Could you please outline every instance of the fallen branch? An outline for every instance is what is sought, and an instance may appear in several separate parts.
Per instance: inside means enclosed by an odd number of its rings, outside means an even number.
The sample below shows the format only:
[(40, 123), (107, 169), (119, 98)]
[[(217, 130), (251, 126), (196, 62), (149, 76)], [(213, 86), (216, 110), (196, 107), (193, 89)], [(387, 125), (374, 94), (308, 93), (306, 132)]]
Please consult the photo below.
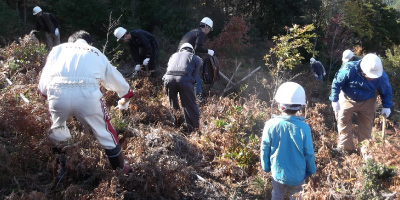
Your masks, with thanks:
[(227, 88), (225, 88), (222, 94), (222, 96), (225, 96), (227, 92), (228, 94), (228, 92), (233, 89), (238, 85), (239, 85), (245, 81), (250, 77), (254, 75), (257, 71), (261, 69), (261, 66), (260, 66), (251, 72), (246, 76), (239, 81), (237, 83), (230, 86), (229, 85), (228, 83)]

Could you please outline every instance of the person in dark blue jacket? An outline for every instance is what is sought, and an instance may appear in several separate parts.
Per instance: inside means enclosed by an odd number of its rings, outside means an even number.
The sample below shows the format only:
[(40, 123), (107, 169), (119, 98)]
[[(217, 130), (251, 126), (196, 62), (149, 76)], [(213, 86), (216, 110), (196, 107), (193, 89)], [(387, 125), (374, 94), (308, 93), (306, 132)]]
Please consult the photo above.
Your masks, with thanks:
[(339, 135), (337, 148), (351, 152), (355, 152), (355, 146), (353, 142), (352, 125), (352, 118), (353, 112), (357, 113), (359, 122), (358, 127), (358, 142), (371, 138), (371, 134), (374, 121), (375, 111), (375, 106), (378, 93), (382, 101), (382, 109), (381, 114), (385, 117), (389, 117), (390, 113), (390, 108), (393, 104), (392, 99), (392, 89), (387, 75), (383, 69), (383, 66), (380, 58), (374, 54), (367, 54), (361, 61), (351, 61), (346, 63), (337, 73), (332, 83), (331, 94), (329, 98), (332, 102), (332, 106), (338, 123), (338, 129)]
[(310, 60), (311, 68), (311, 72), (313, 73), (314, 77), (315, 80), (322, 81), (324, 75), (325, 77), (326, 73), (325, 69), (323, 65), (319, 60), (318, 62), (315, 58), (311, 58)]
[(180, 48), (180, 50), (172, 55), (169, 60), (166, 74), (163, 77), (164, 85), (167, 93), (171, 108), (170, 110), (173, 121), (175, 126), (179, 126), (181, 125), (179, 121), (180, 115), (180, 108), (178, 100), (178, 96), (180, 98), (186, 124), (186, 131), (191, 132), (199, 127), (199, 116), (200, 116), (193, 87), (199, 74), (200, 68), (203, 63), (200, 57), (194, 54), (194, 50), (193, 46), (189, 43), (184, 43)]
[(148, 70), (155, 70), (159, 49), (159, 45), (157, 40), (155, 36), (148, 32), (143, 30), (137, 29), (129, 32), (122, 27), (118, 27), (114, 32), (115, 37), (117, 37), (117, 41), (121, 40), (129, 44), (131, 55), (133, 60), (135, 64), (135, 68), (134, 73), (136, 73), (141, 70), (140, 65), (148, 66)]
[(275, 101), (279, 104), (279, 108), (282, 113), (280, 116), (275, 116), (266, 122), (262, 136), (260, 151), (261, 166), (265, 172), (271, 172), (272, 180), (272, 199), (283, 199), (287, 191), (290, 199), (294, 199), (296, 194), (301, 199), (302, 184), (307, 176), (312, 176), (316, 171), (315, 158), (310, 127), (304, 122), (304, 118), (295, 115), (306, 103), (306, 97), (305, 92), (302, 86), (293, 82), (286, 82), (279, 87), (275, 96)]

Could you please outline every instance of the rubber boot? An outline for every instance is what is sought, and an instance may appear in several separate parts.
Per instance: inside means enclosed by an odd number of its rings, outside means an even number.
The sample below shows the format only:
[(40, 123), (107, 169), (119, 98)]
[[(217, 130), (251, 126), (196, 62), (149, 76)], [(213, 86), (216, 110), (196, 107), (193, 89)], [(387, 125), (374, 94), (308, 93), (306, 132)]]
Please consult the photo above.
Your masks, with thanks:
[(66, 160), (65, 152), (64, 154), (60, 149), (54, 146), (52, 146), (53, 153), (55, 154), (56, 160), (55, 166), (53, 168), (54, 183), (54, 187), (58, 187), (58, 186), (62, 181), (66, 180), (65, 178), (67, 173)]
[(111, 165), (114, 170), (118, 168), (122, 169), (120, 170), (125, 174), (127, 174), (131, 171), (129, 163), (124, 160), (124, 157), (122, 153), (115, 157), (108, 157), (109, 160)]
[(128, 162), (125, 162), (124, 157), (122, 153), (121, 146), (119, 143), (115, 148), (111, 149), (105, 149), (106, 155), (107, 155), (111, 165), (114, 170), (118, 168), (119, 168), (126, 174), (128, 174), (130, 171), (130, 166)]

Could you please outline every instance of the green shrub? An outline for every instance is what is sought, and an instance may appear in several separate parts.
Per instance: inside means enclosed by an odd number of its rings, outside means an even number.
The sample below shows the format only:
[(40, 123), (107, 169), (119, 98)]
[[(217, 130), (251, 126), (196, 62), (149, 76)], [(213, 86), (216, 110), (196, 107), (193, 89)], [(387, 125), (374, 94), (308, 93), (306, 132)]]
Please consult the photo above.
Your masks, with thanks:
[(382, 199), (384, 198), (379, 195), (383, 192), (380, 192), (385, 189), (385, 184), (387, 184), (391, 182), (396, 174), (394, 167), (388, 167), (382, 164), (377, 163), (371, 159), (367, 161), (367, 162), (362, 169), (362, 173), (364, 180), (364, 185), (361, 192), (359, 194), (359, 199), (365, 200), (374, 199)]

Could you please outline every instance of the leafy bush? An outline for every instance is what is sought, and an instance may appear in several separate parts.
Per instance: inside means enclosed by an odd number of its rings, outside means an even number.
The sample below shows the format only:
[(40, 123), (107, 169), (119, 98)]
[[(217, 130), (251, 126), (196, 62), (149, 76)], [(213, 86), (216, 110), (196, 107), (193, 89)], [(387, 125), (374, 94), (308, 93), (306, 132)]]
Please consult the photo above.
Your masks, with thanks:
[(383, 197), (381, 197), (382, 191), (385, 187), (385, 185), (390, 184), (396, 174), (395, 169), (392, 167), (388, 167), (382, 164), (377, 163), (371, 159), (370, 158), (362, 169), (362, 174), (364, 178), (364, 185), (360, 194), (359, 198), (362, 199), (383, 199)]

